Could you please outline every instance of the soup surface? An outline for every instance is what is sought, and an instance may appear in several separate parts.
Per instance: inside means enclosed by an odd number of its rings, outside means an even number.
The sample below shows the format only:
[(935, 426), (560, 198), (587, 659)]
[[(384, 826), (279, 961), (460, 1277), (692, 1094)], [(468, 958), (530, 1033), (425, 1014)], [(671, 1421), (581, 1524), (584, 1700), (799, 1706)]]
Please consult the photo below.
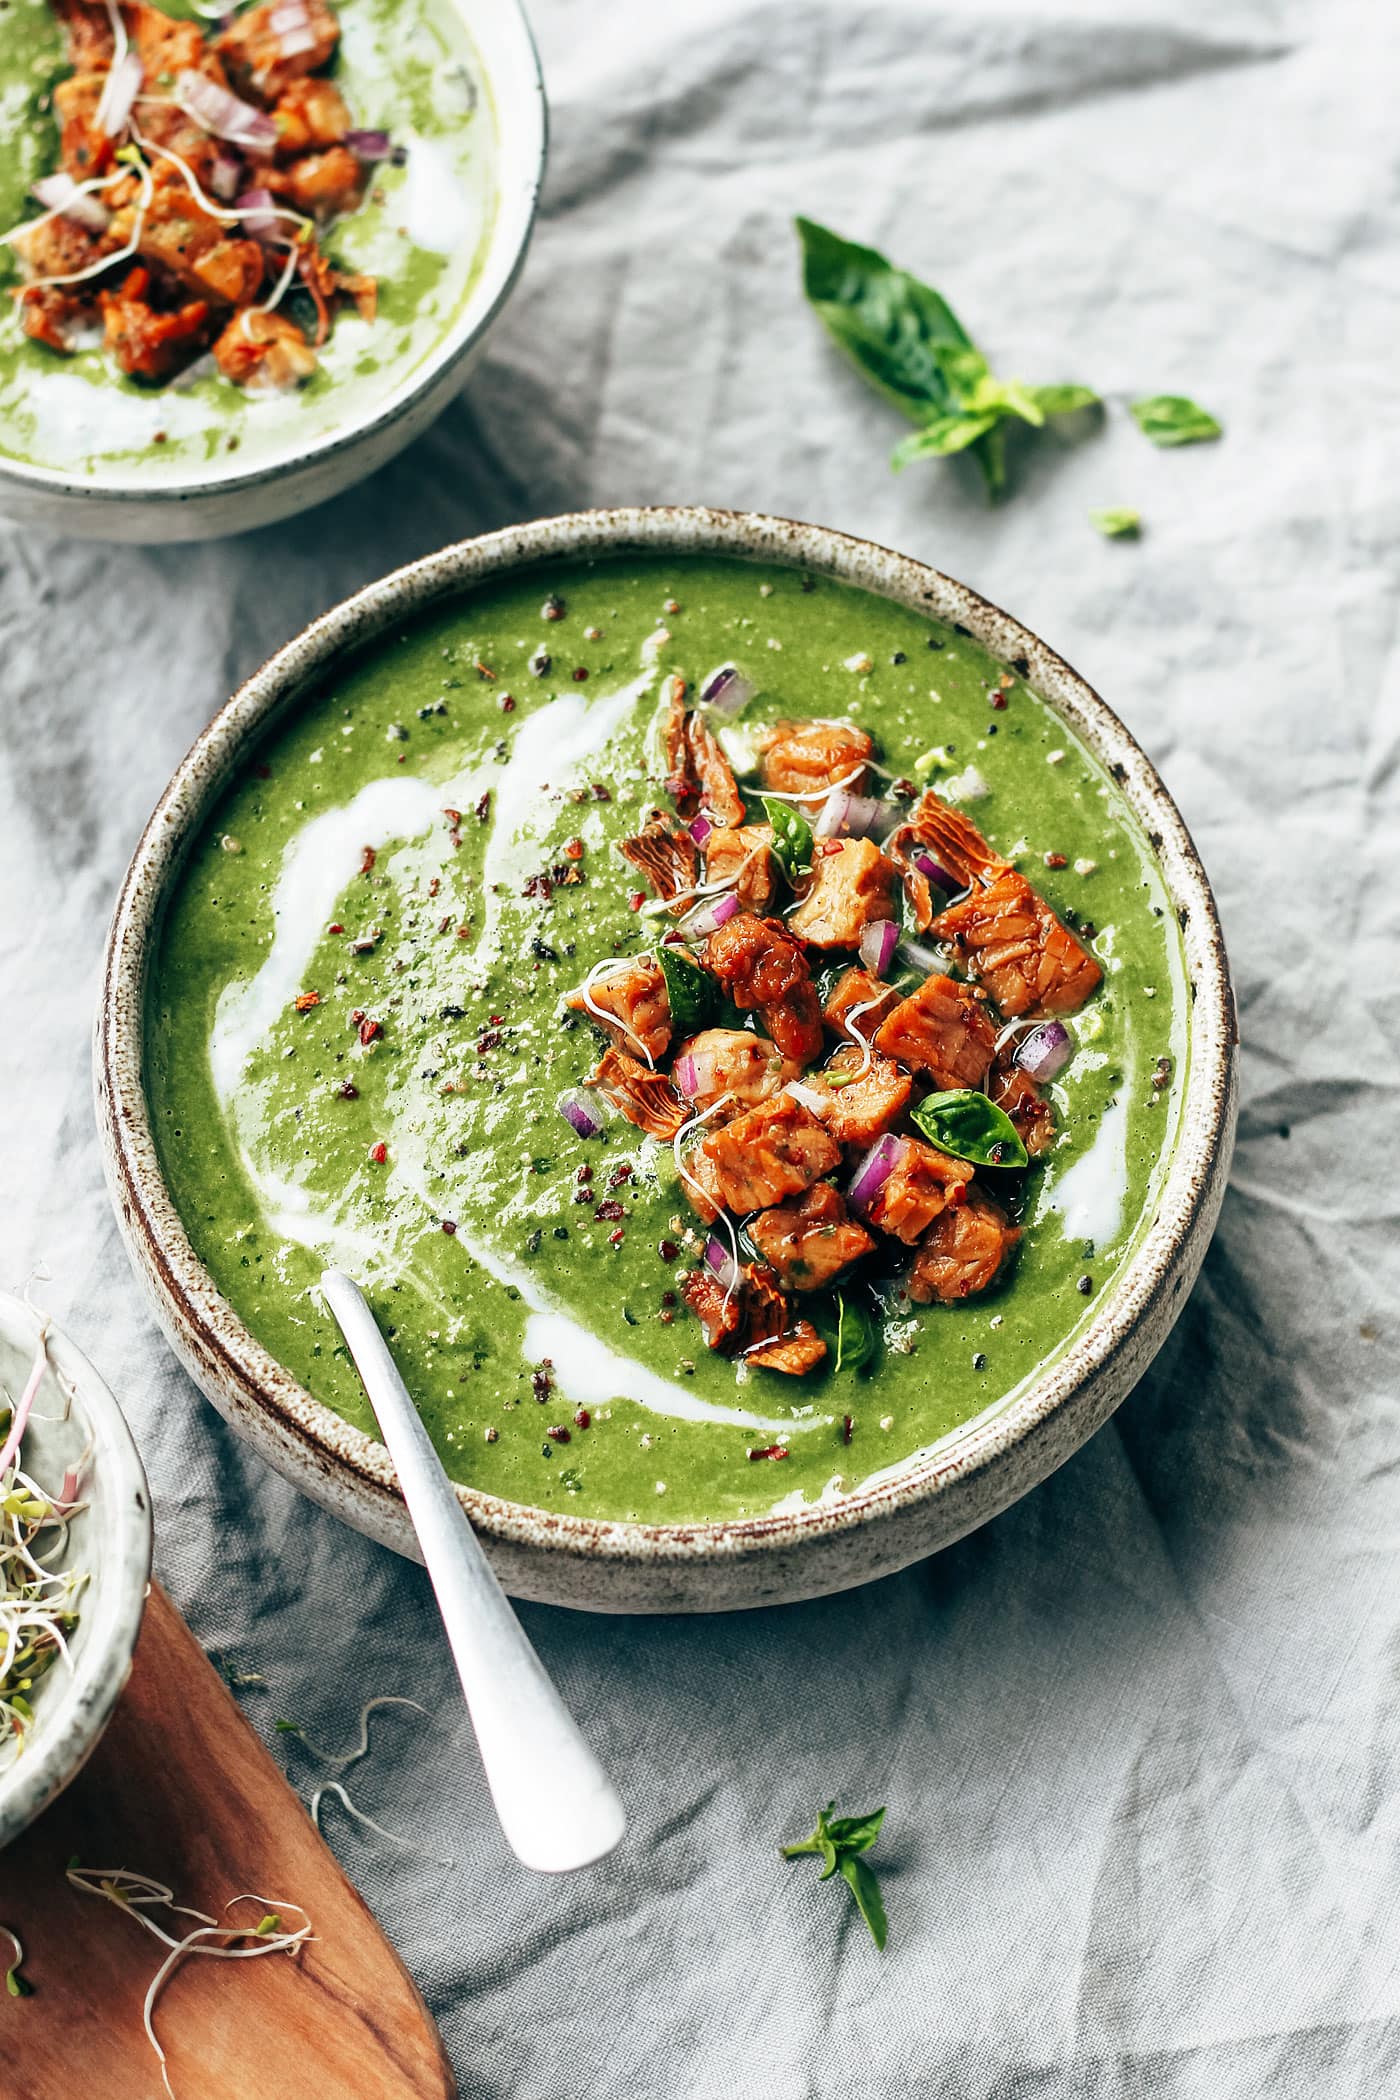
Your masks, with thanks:
[[(338, 313), (313, 375), (302, 384), (251, 391), (222, 375), (209, 355), (160, 385), (121, 375), (99, 337), (69, 356), (21, 334), (10, 294), (25, 281), (17, 251), (0, 247), (0, 289), (5, 293), (0, 342), (0, 454), (43, 468), (105, 480), (187, 478), (193, 466), (242, 473), (327, 435), (389, 398), (442, 342), (478, 277), (495, 215), (495, 121), (489, 90), (457, 8), (448, 0), (345, 0), (336, 8), (341, 40), (329, 73), (360, 131), (387, 133), (397, 158), (377, 163), (362, 205), (331, 226), (326, 251), (338, 268), (377, 280), (377, 313), (369, 320), (348, 307)], [(62, 30), (46, 0), (11, 0), (0, 12), (0, 226), (7, 230), (41, 211), (31, 187), (59, 164), (53, 88), (67, 73)], [(284, 301), (285, 311), (312, 330), (315, 316), (299, 290)], [(161, 0), (165, 14), (189, 18), (189, 0)]]
[[(178, 883), (163, 930), (147, 1008), (148, 1095), (167, 1178), (195, 1249), (252, 1333), (321, 1400), (372, 1434), (373, 1417), (316, 1285), (330, 1261), (364, 1282), (431, 1433), (455, 1476), (509, 1500), (643, 1522), (733, 1517), (840, 1495), (925, 1449), (1022, 1388), (1097, 1310), (1149, 1217), (1176, 1136), (1186, 1048), (1180, 934), (1144, 837), (1105, 770), (1026, 684), (963, 633), (841, 583), (729, 559), (631, 559), (541, 567), (410, 621), (311, 694), (224, 796)], [(961, 1302), (912, 1303), (906, 1247), (891, 1240), (868, 1280), (801, 1295), (800, 1313), (826, 1349), (797, 1377), (712, 1351), (689, 1301), (707, 1239), (668, 1144), (599, 1102), (602, 1131), (583, 1136), (559, 1110), (596, 1071), (605, 1036), (566, 1000), (606, 959), (652, 954), (675, 924), (615, 849), (667, 802), (664, 726), (681, 679), (692, 697), (731, 663), (752, 692), (739, 713), (707, 712), (757, 815), (756, 753), (777, 720), (820, 716), (869, 732), (886, 792), (909, 801), (924, 780), (1045, 898), (1102, 971), (1102, 983), (1066, 1021), (1074, 1054), (1042, 1088), (1054, 1129), (1025, 1172), (979, 1167), (976, 1184), (1022, 1233), (998, 1282)], [(908, 994), (928, 966), (917, 942), (890, 960), (889, 978)], [(859, 1154), (850, 1148), (829, 1182), (849, 1190)], [(852, 958), (812, 953), (819, 984)]]

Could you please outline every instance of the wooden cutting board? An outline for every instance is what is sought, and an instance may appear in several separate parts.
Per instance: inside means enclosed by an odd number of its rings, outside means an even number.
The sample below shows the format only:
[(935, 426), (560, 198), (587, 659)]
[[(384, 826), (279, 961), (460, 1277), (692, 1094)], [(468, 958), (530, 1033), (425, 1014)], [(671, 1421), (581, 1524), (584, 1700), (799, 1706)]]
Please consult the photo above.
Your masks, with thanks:
[(188, 1958), (165, 1985), (154, 2014), (176, 2100), (449, 2100), (457, 2090), (438, 2032), (412, 1980), (168, 1597), (153, 1584), (129, 1684), (90, 1764), (56, 1804), (0, 1858), (0, 1921), (20, 1931), (32, 1996), (16, 2000), (0, 1993), (0, 2088), (5, 2100), (165, 2100), (159, 2065), (142, 2028), (142, 2001), (165, 1950), (129, 1916), (66, 1883), (63, 1870), (75, 1853), (85, 1865), (132, 1868), (167, 1883), (180, 1901), (219, 1917), (228, 1898), (246, 1890), (305, 1907), (316, 1935), (300, 1952), (234, 1962)]

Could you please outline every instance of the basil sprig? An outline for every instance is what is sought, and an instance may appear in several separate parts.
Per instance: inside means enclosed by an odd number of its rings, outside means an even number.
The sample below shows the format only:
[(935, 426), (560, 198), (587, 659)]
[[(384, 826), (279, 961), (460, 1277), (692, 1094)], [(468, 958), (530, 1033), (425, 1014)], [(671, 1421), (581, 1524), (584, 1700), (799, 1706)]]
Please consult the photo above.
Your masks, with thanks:
[(946, 300), (936, 290), (894, 266), (878, 251), (852, 243), (800, 216), (795, 223), (803, 246), (804, 291), (835, 342), (870, 384), (920, 428), (897, 448), (891, 462), (898, 469), (916, 459), (971, 450), (978, 462), (990, 497), (1000, 496), (1006, 486), (1005, 429), (1010, 422), (1040, 427), (1050, 418), (1099, 404), (1095, 391), (1081, 384), (1038, 387), (998, 379)]
[(864, 1307), (841, 1292), (837, 1292), (837, 1327), (834, 1369), (838, 1374), (843, 1368), (855, 1371), (868, 1363), (876, 1348), (876, 1332), (874, 1320)]
[(954, 1156), (984, 1167), (1021, 1168), (1028, 1164), (1028, 1155), (1022, 1139), (1006, 1114), (982, 1093), (970, 1090), (952, 1090), (929, 1095), (911, 1111), (913, 1121), (936, 1147)]
[(835, 1817), (833, 1801), (818, 1816), (815, 1831), (805, 1840), (779, 1848), (781, 1858), (788, 1859), (809, 1854), (820, 1855), (824, 1862), (821, 1880), (826, 1881), (837, 1872), (845, 1880), (878, 1948), (884, 1950), (888, 1935), (888, 1924), (879, 1885), (874, 1873), (863, 1856), (876, 1844), (886, 1810), (882, 1808), (860, 1817)]
[(1131, 412), (1141, 431), (1160, 448), (1218, 440), (1223, 434), (1222, 426), (1216, 418), (1189, 397), (1164, 394), (1137, 399), (1130, 404)]
[(773, 851), (789, 880), (793, 881), (810, 871), (812, 864), (814, 837), (812, 828), (798, 810), (789, 804), (764, 795), (761, 799), (768, 822), (773, 832)]
[(715, 1017), (719, 1001), (718, 987), (715, 979), (695, 964), (685, 952), (674, 944), (663, 944), (656, 950), (666, 987), (673, 1030), (678, 1039), (692, 1035), (711, 1025)]

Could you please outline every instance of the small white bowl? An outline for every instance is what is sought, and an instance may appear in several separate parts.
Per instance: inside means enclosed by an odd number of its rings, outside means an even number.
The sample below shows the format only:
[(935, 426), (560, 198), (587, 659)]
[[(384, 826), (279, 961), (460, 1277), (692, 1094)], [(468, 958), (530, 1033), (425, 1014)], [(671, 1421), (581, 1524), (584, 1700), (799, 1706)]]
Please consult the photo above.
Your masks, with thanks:
[[(76, 1627), (70, 1638), (71, 1666), (58, 1659), (35, 1687), (33, 1726), (23, 1751), (0, 1771), (0, 1848), (12, 1841), (76, 1776), (99, 1740), (129, 1674), (151, 1572), (152, 1524), (149, 1491), (135, 1443), (114, 1396), (86, 1358), (50, 1323), (48, 1330), (49, 1370), (40, 1387), (23, 1441), (23, 1468), (42, 1488), (56, 1490), (68, 1467), (82, 1465), (81, 1492), (86, 1505), (71, 1521), (60, 1565), (87, 1573)], [(0, 1292), (0, 1385), (16, 1400), (26, 1382), (39, 1345), (41, 1321), (23, 1300)]]
[(539, 59), (520, 0), (453, 0), (471, 37), (495, 107), (497, 128), (496, 215), (484, 262), (463, 307), (437, 347), (390, 392), (308, 441), (296, 441), (250, 470), (227, 452), (179, 477), (165, 470), (157, 480), (136, 466), (85, 476), (0, 457), (0, 515), (25, 525), (87, 538), (160, 544), (229, 535), (272, 523), (333, 497), (388, 462), (432, 423), (462, 386), (521, 270), (532, 230), (547, 152), (547, 110)]

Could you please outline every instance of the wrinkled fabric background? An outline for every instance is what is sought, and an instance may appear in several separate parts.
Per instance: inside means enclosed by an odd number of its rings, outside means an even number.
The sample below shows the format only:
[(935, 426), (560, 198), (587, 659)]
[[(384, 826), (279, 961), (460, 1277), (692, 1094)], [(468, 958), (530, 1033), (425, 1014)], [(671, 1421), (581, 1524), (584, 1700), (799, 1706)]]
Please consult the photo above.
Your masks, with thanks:
[[(383, 1714), (355, 1798), (430, 1855), (398, 1851), (329, 1812), (330, 1837), (421, 1981), (472, 2100), (945, 2097), (949, 2100), (1251, 2100), (1267, 2094), (1375, 2100), (1400, 2082), (1400, 1579), (1396, 1037), (1400, 1030), (1400, 684), (1394, 568), (1400, 533), (1400, 20), (1381, 0), (950, 0), (950, 4), (537, 0), (555, 127), (545, 206), (526, 275), (460, 405), (377, 480), (301, 520), (219, 547), (109, 550), (0, 532), (0, 1084), (4, 1104), (0, 1276), (50, 1264), (47, 1301), (126, 1399), (157, 1492), (159, 1569), (202, 1639), (268, 1679), (244, 1704), (306, 1791), (319, 1769), (271, 1723), (292, 1714), (320, 1741), (348, 1742), (367, 1692), (411, 1692), (437, 1715)], [(809, 1607), (708, 1621), (602, 1620), (527, 1607), (529, 1630), (628, 1794), (632, 1835), (614, 1862), (562, 1884), (517, 1870), (493, 1825), (423, 1577), (304, 1503), (235, 1441), (170, 1360), (137, 1295), (103, 1195), (89, 1101), (88, 1032), (106, 920), (122, 868), (169, 769), (232, 685), (315, 612), (407, 557), (505, 521), (610, 500), (707, 501), (828, 521), (931, 559), (1013, 609), (1091, 676), (1166, 772), (1215, 880), (1234, 963), (1244, 1039), (1239, 1153), (1216, 1244), (1174, 1339), (1111, 1426), (1043, 1488), (962, 1545), (897, 1579)], [(1012, 502), (995, 513), (956, 466), (886, 473), (899, 422), (839, 362), (799, 300), (791, 215), (798, 209), (884, 248), (943, 287), (1004, 371), (1117, 391), (1189, 390), (1228, 425), (1219, 447), (1156, 453), (1119, 411), (1086, 443), (1041, 443)], [(893, 1930), (881, 1959), (840, 1892), (774, 1854), (833, 1792), (850, 1808), (890, 1804), (879, 1853)], [(1125, 503), (1147, 517), (1140, 546), (1100, 542), (1086, 511)]]

